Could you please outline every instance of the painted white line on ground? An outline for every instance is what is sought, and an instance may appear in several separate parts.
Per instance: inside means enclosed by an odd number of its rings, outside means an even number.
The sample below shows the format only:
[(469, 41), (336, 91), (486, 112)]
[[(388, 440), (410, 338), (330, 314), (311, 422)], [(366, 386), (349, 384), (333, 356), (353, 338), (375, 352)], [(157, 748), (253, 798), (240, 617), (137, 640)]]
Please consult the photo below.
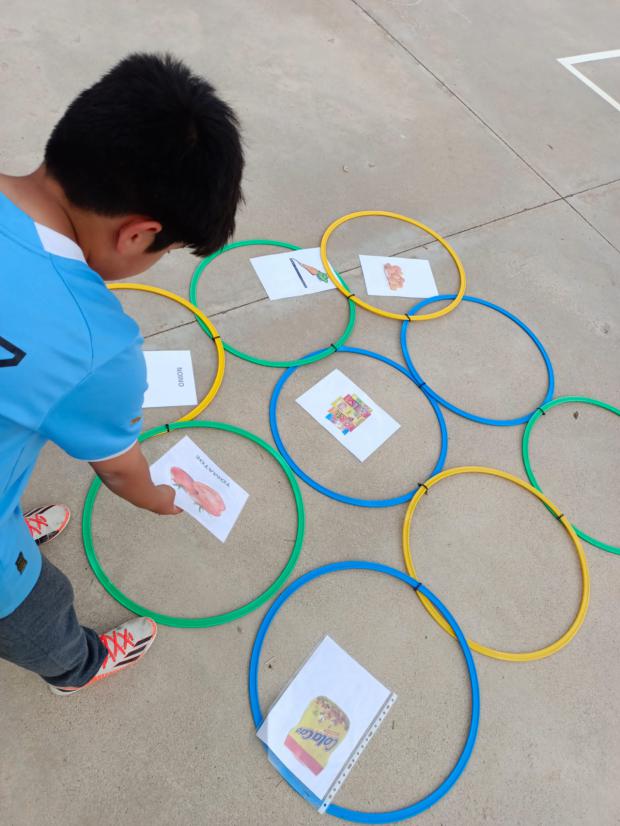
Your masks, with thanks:
[(581, 81), (618, 111), (620, 111), (620, 103), (577, 69), (575, 68), (575, 64), (598, 61), (613, 58), (620, 58), (620, 49), (607, 51), (560, 58), (556, 60)]

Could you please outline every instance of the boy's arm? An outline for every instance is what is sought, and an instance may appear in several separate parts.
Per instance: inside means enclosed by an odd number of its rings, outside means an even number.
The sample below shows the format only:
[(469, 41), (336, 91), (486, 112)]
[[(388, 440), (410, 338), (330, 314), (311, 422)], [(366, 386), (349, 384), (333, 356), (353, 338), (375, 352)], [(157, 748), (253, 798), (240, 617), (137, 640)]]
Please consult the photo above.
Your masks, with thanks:
[(156, 486), (151, 479), (148, 465), (137, 440), (140, 431), (143, 395), (146, 384), (146, 368), (138, 339), (133, 344), (85, 378), (56, 404), (41, 425), (40, 432), (76, 459), (89, 462), (104, 484), (112, 491), (133, 504), (159, 514), (175, 514), (181, 511), (173, 505), (174, 491), (168, 485)]
[(121, 455), (114, 458), (96, 462), (90, 462), (91, 466), (105, 485), (113, 492), (134, 505), (161, 515), (171, 515), (181, 513), (181, 509), (174, 505), (175, 492), (172, 487), (165, 485), (154, 485), (151, 478), (148, 464), (141, 450), (140, 446), (137, 442), (131, 448)]

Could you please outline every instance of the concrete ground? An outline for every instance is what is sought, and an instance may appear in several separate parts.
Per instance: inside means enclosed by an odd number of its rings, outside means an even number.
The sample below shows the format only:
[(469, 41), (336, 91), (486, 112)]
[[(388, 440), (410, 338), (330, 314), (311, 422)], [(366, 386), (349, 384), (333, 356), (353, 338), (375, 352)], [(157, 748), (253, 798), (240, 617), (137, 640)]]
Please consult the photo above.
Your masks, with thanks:
[[(620, 113), (556, 62), (561, 57), (620, 48), (620, 6), (610, 0), (499, 0), (293, 0), (82, 3), (4, 0), (0, 27), (1, 169), (22, 174), (37, 165), (47, 134), (71, 98), (129, 50), (170, 49), (212, 80), (243, 120), (247, 148), (246, 203), (236, 238), (271, 238), (314, 247), (331, 219), (354, 209), (388, 209), (416, 217), (448, 237), (467, 267), (469, 292), (513, 310), (541, 338), (554, 364), (557, 394), (585, 394), (619, 406), (620, 278)], [(154, 650), (137, 669), (71, 699), (52, 698), (35, 675), (1, 662), (0, 819), (8, 826), (267, 824), (306, 826), (320, 818), (274, 772), (253, 732), (246, 687), (250, 650), (264, 607), (231, 625), (192, 631), (162, 627)], [(620, 824), (619, 558), (585, 544), (592, 580), (591, 607), (581, 631), (563, 651), (544, 661), (514, 665), (475, 655), (483, 698), (479, 737), (466, 773), (447, 797), (416, 821), (425, 826), (456, 824), (598, 825)], [(279, 615), (266, 642), (260, 677), (261, 702), (267, 706), (326, 632), (399, 695), (398, 702), (340, 793), (337, 802), (367, 811), (405, 806), (432, 790), (450, 770), (464, 741), (470, 705), (462, 656), (405, 587), (378, 575), (351, 573), (328, 577), (300, 592)], [(565, 531), (532, 496), (498, 479), (468, 476), (442, 482), (419, 504), (411, 539), (418, 574), (449, 606), (472, 639), (514, 650), (537, 649), (562, 635), (577, 610), (581, 586), (576, 556)], [(296, 528), (291, 493), (275, 462), (238, 437), (208, 431), (191, 436), (251, 494), (246, 510), (225, 546), (186, 517), (159, 519), (132, 509), (106, 492), (97, 501), (93, 528), (97, 550), (106, 571), (128, 594), (156, 610), (196, 617), (234, 608), (265, 589), (285, 564)], [(439, 447), (437, 423), (423, 395), (399, 373), (365, 357), (341, 354), (296, 372), (285, 387), (279, 409), (282, 436), (296, 460), (323, 482), (350, 494), (380, 497), (401, 493), (429, 474)], [(540, 404), (547, 386), (542, 360), (529, 339), (506, 319), (481, 307), (462, 305), (453, 314), (409, 330), (409, 343), (423, 377), (441, 394), (479, 414), (500, 417), (520, 416)], [(581, 528), (609, 542), (620, 543), (618, 420), (612, 413), (572, 404), (540, 419), (532, 438), (532, 461), (544, 490)], [(346, 324), (346, 301), (333, 291), (308, 299), (269, 302), (247, 263), (248, 251), (235, 251), (214, 262), (202, 280), (198, 298), (226, 340), (256, 355), (290, 358), (331, 343)], [(368, 558), (402, 568), (401, 528), (406, 506), (375, 510), (340, 505), (302, 484), (308, 529), (295, 575), (338, 559)], [(47, 447), (23, 505), (65, 500), (75, 512), (71, 526), (47, 553), (73, 580), (80, 620), (104, 631), (129, 615), (97, 582), (81, 549), (80, 514), (92, 471)], [(363, 465), (338, 446), (293, 400), (338, 366), (400, 422), (401, 429)], [(456, 290), (456, 276), (444, 252), (405, 224), (368, 218), (337, 232), (330, 246), (332, 262), (360, 292), (356, 253), (423, 255), (431, 259), (441, 292)], [(192, 348), (200, 392), (205, 392), (214, 375), (214, 348), (184, 310), (152, 295), (122, 295), (123, 304), (141, 325), (148, 349)], [(279, 372), (228, 357), (223, 388), (203, 417), (241, 425), (271, 441), (267, 403)], [(522, 427), (486, 427), (445, 412), (450, 439), (447, 466), (486, 464), (525, 477), (520, 454)], [(400, 359), (399, 324), (360, 311), (350, 343)], [(195, 260), (178, 252), (140, 280), (186, 294)], [(620, 100), (620, 58), (582, 66), (585, 74)], [(185, 410), (147, 410), (147, 425), (175, 420)], [(147, 445), (148, 456), (159, 456), (177, 437), (169, 436)]]

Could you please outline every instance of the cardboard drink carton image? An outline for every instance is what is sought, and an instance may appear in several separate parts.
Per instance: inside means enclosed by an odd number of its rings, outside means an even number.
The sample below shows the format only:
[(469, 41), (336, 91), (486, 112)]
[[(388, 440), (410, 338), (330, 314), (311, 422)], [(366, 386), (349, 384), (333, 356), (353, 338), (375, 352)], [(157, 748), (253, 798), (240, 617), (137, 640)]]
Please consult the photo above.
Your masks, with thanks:
[(348, 717), (335, 703), (325, 696), (319, 696), (311, 701), (305, 710), (299, 723), (291, 729), (286, 738), (284, 744), (302, 764), (306, 766), (314, 775), (318, 775), (325, 768), (332, 753), (345, 738), (350, 726)]

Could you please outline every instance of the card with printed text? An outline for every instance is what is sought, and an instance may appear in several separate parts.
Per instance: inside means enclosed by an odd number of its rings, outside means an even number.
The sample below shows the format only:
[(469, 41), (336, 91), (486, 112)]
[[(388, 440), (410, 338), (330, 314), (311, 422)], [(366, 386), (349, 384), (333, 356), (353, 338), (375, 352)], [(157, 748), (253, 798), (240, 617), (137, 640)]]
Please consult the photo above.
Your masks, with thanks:
[(249, 494), (234, 481), (193, 442), (189, 437), (185, 436), (150, 467), (151, 477), (154, 483), (171, 485), (177, 490), (175, 504), (209, 530), (220, 542), (225, 542), (237, 520), (248, 498)]

